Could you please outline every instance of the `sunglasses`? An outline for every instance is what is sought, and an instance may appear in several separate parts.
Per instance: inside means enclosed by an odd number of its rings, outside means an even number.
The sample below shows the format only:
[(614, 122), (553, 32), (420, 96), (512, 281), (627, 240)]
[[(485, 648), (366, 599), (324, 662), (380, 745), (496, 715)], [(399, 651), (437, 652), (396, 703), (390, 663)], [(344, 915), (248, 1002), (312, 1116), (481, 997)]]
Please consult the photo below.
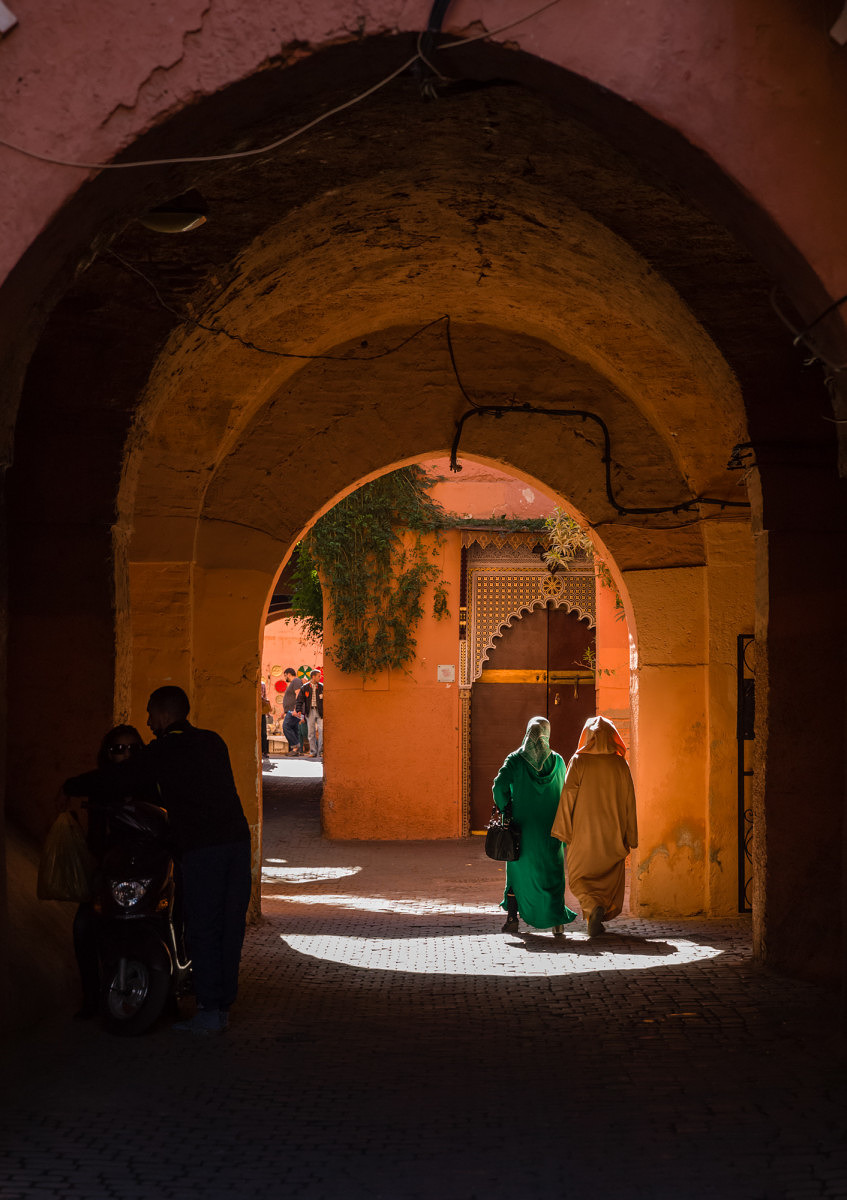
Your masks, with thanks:
[(113, 755), (114, 754), (128, 753), (137, 748), (136, 742), (131, 744), (114, 744), (108, 747), (108, 753)]

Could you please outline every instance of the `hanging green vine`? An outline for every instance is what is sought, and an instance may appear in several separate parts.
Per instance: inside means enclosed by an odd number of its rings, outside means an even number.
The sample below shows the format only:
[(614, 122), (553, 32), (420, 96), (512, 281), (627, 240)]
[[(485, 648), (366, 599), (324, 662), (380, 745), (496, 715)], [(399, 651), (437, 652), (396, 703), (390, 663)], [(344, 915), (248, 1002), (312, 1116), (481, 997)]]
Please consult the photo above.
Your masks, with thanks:
[(416, 466), (400, 469), (361, 487), (319, 519), (299, 547), (298, 563), (293, 575), (292, 613), (312, 638), (322, 637), (324, 602), (333, 621), (334, 645), (326, 652), (343, 672), (371, 675), (388, 667), (407, 667), (414, 659), (416, 647), (415, 629), (423, 615), (423, 595), (428, 583), (436, 583), (433, 615), (440, 619), (448, 614), (446, 592), (437, 562), (441, 538), (427, 542), (425, 536), (436, 533), (444, 520), (443, 511), (428, 494), (433, 482)]
[(594, 546), (590, 537), (569, 514), (557, 506), (544, 523), (551, 542), (550, 547), (543, 555), (547, 565), (568, 566), (579, 554), (593, 561), (595, 556)]
[(566, 566), (578, 556), (584, 556), (595, 563), (597, 577), (601, 585), (613, 591), (615, 596), (616, 620), (621, 620), (625, 617), (623, 603), (608, 566), (598, 555), (589, 534), (579, 526), (577, 522), (561, 508), (556, 507), (553, 512), (544, 522), (550, 541), (550, 548), (544, 553), (544, 559), (548, 566)]

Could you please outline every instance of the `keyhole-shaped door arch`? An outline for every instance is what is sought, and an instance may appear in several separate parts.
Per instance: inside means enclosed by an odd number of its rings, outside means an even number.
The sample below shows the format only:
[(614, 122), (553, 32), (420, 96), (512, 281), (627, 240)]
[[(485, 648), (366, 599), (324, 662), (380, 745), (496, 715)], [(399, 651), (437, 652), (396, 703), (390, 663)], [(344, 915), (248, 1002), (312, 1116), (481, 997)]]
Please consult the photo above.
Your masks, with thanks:
[(535, 715), (547, 716), (551, 724), (551, 746), (567, 760), (572, 755), (585, 720), (596, 713), (596, 692), (592, 666), (596, 632), (587, 620), (568, 608), (547, 605), (514, 620), (489, 653), (486, 666), (472, 688), (470, 726), (471, 767), (470, 792), (470, 831), (484, 830), (491, 812), (491, 784), (506, 755), (519, 746), (528, 720)]

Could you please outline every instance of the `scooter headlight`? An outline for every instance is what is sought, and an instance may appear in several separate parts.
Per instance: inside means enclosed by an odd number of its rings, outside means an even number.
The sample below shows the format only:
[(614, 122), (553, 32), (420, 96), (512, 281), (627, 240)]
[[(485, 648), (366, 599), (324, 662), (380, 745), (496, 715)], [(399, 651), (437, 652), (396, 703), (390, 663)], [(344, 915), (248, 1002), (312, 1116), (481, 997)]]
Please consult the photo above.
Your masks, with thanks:
[(153, 879), (137, 879), (133, 880), (116, 880), (111, 883), (112, 897), (119, 906), (127, 908), (132, 907), (140, 901), (151, 885)]

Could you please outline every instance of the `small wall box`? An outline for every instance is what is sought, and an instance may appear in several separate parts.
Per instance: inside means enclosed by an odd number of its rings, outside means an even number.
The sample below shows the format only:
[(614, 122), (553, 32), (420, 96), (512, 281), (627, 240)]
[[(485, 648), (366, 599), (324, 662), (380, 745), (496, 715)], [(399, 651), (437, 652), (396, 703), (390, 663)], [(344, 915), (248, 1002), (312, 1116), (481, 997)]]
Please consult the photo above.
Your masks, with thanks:
[(455, 666), (452, 664), (441, 664), (437, 666), (437, 678), (438, 682), (451, 683), (455, 681)]

